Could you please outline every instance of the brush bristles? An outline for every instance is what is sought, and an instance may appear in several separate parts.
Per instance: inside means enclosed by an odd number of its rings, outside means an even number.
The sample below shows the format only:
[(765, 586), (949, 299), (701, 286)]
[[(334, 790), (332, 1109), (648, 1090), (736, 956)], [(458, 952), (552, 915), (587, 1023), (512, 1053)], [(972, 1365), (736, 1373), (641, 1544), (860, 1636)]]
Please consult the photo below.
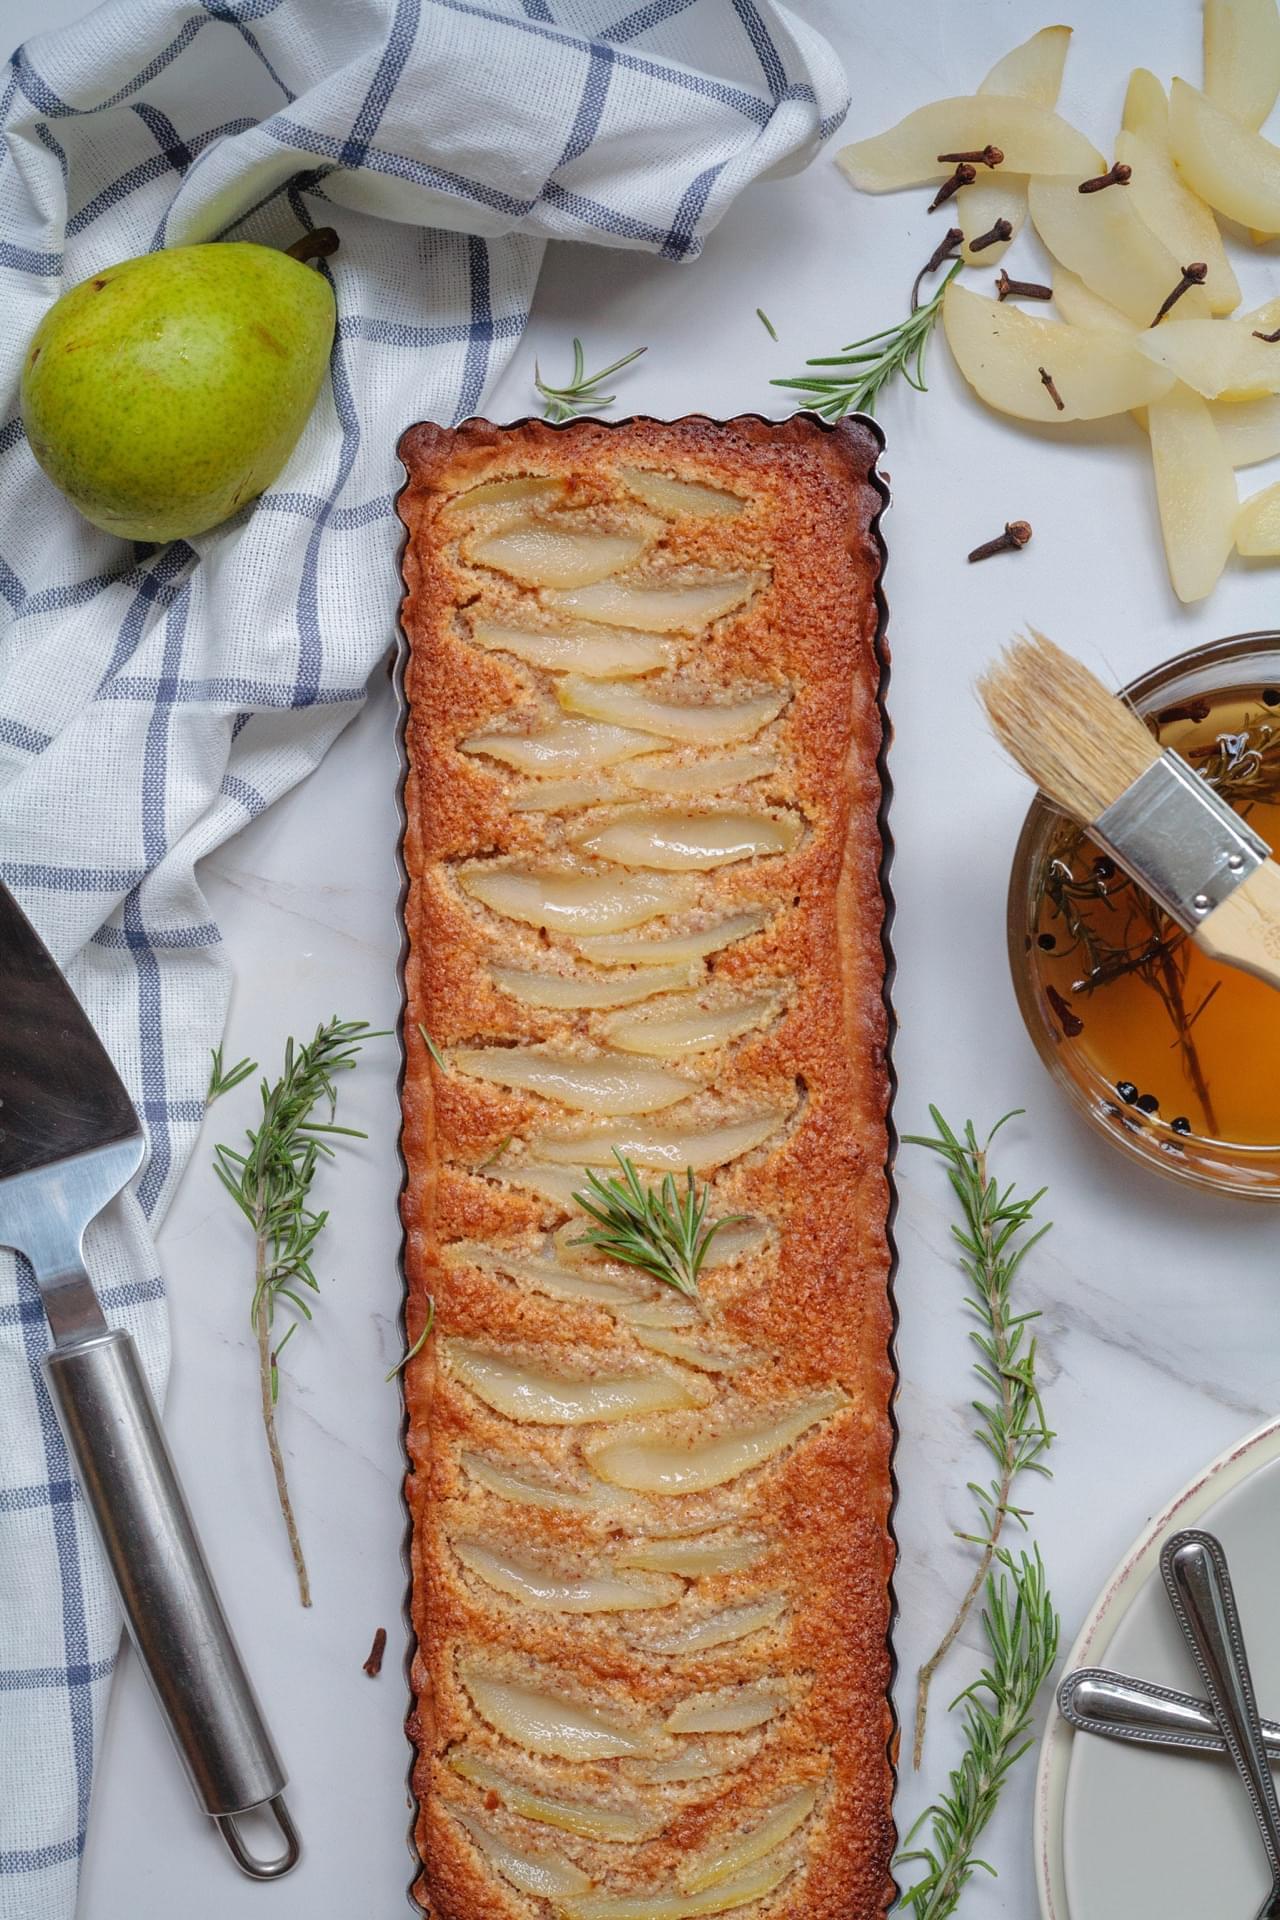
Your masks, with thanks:
[(977, 684), (995, 735), (1008, 752), (1055, 804), (1083, 823), (1093, 823), (1159, 755), (1161, 750), (1138, 716), (1078, 661), (1036, 630), (1015, 639)]

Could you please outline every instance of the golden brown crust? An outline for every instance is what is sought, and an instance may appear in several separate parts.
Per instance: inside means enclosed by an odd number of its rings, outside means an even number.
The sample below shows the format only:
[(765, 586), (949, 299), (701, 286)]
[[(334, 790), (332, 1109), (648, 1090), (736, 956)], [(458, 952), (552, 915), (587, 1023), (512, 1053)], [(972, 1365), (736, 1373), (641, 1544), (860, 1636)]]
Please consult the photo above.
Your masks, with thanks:
[[(489, 1804), (461, 1786), (442, 1758), (467, 1738), (499, 1751), (457, 1677), (457, 1649), (478, 1648), (513, 1671), (556, 1671), (568, 1689), (664, 1712), (692, 1691), (737, 1684), (763, 1659), (789, 1686), (788, 1710), (762, 1734), (730, 1737), (723, 1776), (673, 1793), (665, 1828), (604, 1884), (610, 1889), (668, 1879), (689, 1853), (766, 1811), (788, 1784), (823, 1781), (799, 1870), (747, 1914), (789, 1920), (873, 1920), (892, 1900), (890, 1648), (892, 1394), (883, 867), (881, 831), (876, 443), (865, 426), (745, 420), (518, 426), (411, 427), (399, 448), (408, 476), (398, 509), (405, 524), (407, 989), (403, 1143), (409, 1341), (417, 1340), (434, 1298), (440, 1331), (512, 1351), (558, 1356), (580, 1374), (635, 1369), (630, 1335), (599, 1309), (521, 1289), (478, 1266), (441, 1263), (440, 1248), (458, 1240), (531, 1244), (562, 1215), (530, 1192), (486, 1176), (485, 1164), (547, 1123), (547, 1101), (438, 1068), (420, 1030), (439, 1047), (599, 1040), (588, 1016), (524, 1007), (491, 983), (488, 962), (570, 964), (567, 943), (487, 912), (458, 889), (459, 862), (562, 852), (554, 822), (509, 808), (518, 775), (458, 747), (465, 735), (543, 697), (545, 675), (472, 643), (459, 613), (477, 587), (443, 508), (467, 488), (510, 474), (566, 476), (569, 505), (585, 520), (617, 506), (619, 466), (629, 462), (739, 494), (749, 505), (732, 520), (679, 517), (658, 535), (654, 564), (768, 577), (747, 608), (685, 646), (681, 667), (709, 688), (784, 686), (783, 767), (764, 797), (802, 813), (806, 831), (794, 851), (768, 862), (769, 925), (716, 956), (715, 982), (785, 986), (784, 1017), (737, 1042), (715, 1089), (742, 1107), (778, 1100), (790, 1114), (783, 1133), (715, 1176), (716, 1208), (763, 1216), (778, 1227), (778, 1246), (735, 1281), (706, 1280), (721, 1327), (757, 1358), (728, 1390), (739, 1409), (784, 1405), (838, 1383), (849, 1405), (755, 1477), (767, 1487), (769, 1555), (752, 1578), (786, 1588), (788, 1613), (763, 1654), (726, 1647), (674, 1664), (649, 1658), (613, 1615), (564, 1617), (501, 1603), (462, 1574), (448, 1541), (461, 1516), (493, 1514), (458, 1466), (460, 1443), (559, 1474), (582, 1436), (513, 1425), (468, 1395), (430, 1342), (406, 1370), (412, 1547), (414, 1781), (423, 1872), (415, 1893), (435, 1920), (545, 1920), (554, 1909), (498, 1878), (447, 1810)], [(507, 1536), (554, 1553), (582, 1547), (579, 1518), (521, 1506)], [(711, 874), (698, 900), (731, 910), (762, 898), (759, 861)], [(582, 1796), (615, 1792), (614, 1772), (601, 1766), (561, 1769)], [(738, 1597), (730, 1579), (705, 1583), (712, 1599)], [(563, 1857), (592, 1863), (575, 1841)]]

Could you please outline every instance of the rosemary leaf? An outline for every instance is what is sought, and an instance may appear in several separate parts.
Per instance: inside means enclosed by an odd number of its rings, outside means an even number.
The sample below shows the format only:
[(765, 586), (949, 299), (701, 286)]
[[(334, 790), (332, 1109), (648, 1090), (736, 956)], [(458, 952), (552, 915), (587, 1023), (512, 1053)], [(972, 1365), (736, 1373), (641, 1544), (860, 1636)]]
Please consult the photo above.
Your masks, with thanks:
[(1011, 1185), (1001, 1190), (989, 1170), (989, 1148), (998, 1131), (1016, 1114), (1005, 1114), (982, 1143), (970, 1121), (958, 1136), (935, 1107), (929, 1108), (937, 1136), (905, 1136), (904, 1144), (920, 1145), (943, 1158), (962, 1218), (950, 1230), (961, 1252), (960, 1265), (971, 1289), (966, 1302), (979, 1321), (969, 1335), (978, 1354), (973, 1366), (981, 1389), (973, 1404), (979, 1420), (976, 1436), (995, 1464), (995, 1476), (987, 1486), (969, 1482), (979, 1511), (980, 1531), (957, 1536), (980, 1549), (977, 1567), (959, 1609), (935, 1651), (919, 1670), (913, 1754), (915, 1768), (921, 1764), (931, 1680), (962, 1629), (987, 1580), (1008, 1520), (1026, 1527), (1028, 1511), (1013, 1504), (1014, 1486), (1025, 1473), (1050, 1474), (1043, 1457), (1055, 1438), (1046, 1421), (1036, 1374), (1037, 1345), (1027, 1329), (1038, 1313), (1014, 1311), (1013, 1286), (1025, 1257), (1050, 1228), (1048, 1223), (1032, 1231), (1034, 1213), (1046, 1189), (1020, 1199)]
[(386, 1373), (385, 1380), (390, 1382), (421, 1352), (434, 1327), (436, 1316), (436, 1307), (434, 1297), (428, 1294), (428, 1311), (426, 1321), (418, 1338), (397, 1363)]
[[(281, 1510), (286, 1527), (303, 1606), (311, 1605), (309, 1579), (291, 1503), (275, 1419), (280, 1384), (279, 1359), (300, 1321), (293, 1318), (282, 1338), (273, 1344), (272, 1335), (277, 1309), (284, 1302), (302, 1319), (311, 1320), (312, 1310), (301, 1289), (320, 1291), (310, 1262), (329, 1215), (310, 1208), (310, 1192), (321, 1159), (334, 1157), (326, 1135), (362, 1138), (358, 1130), (336, 1126), (337, 1074), (354, 1068), (362, 1045), (379, 1035), (364, 1021), (344, 1022), (335, 1018), (319, 1027), (310, 1043), (286, 1042), (283, 1070), (276, 1083), (261, 1082), (262, 1114), (257, 1129), (247, 1129), (247, 1152), (221, 1144), (215, 1147), (214, 1171), (253, 1228), (255, 1245), (254, 1286), (250, 1315), (258, 1346), (261, 1412)], [(317, 1107), (327, 1107), (328, 1122), (311, 1118)]]
[[(963, 1707), (964, 1751), (946, 1789), (912, 1827), (896, 1864), (923, 1866), (921, 1877), (901, 1896), (900, 1909), (920, 1920), (944, 1920), (954, 1912), (966, 1885), (978, 1869), (995, 1872), (976, 1852), (978, 1842), (997, 1805), (1005, 1778), (1032, 1743), (1030, 1730), (1035, 1703), (1057, 1657), (1060, 1623), (1049, 1596), (1041, 1555), (1023, 1553), (1016, 1560), (1002, 1548), (986, 1583), (986, 1605), (981, 1618), (990, 1661), (977, 1680), (952, 1704)], [(926, 1845), (911, 1844), (926, 1825), (930, 1833)]]
[(418, 1023), (418, 1031), (432, 1059), (441, 1071), (447, 1071), (447, 1065), (436, 1043), (423, 1023)]
[(640, 357), (648, 349), (642, 346), (631, 351), (595, 374), (586, 375), (584, 350), (580, 339), (573, 338), (573, 367), (569, 382), (557, 387), (544, 380), (536, 361), (534, 386), (545, 402), (544, 415), (550, 422), (559, 423), (605, 408), (613, 403), (615, 396), (598, 391), (602, 382)]
[(246, 1057), (230, 1068), (224, 1068), (222, 1045), (211, 1049), (211, 1072), (206, 1098), (206, 1105), (212, 1104), (219, 1096), (245, 1081), (257, 1068), (257, 1062)]
[(591, 1246), (608, 1257), (636, 1267), (688, 1297), (697, 1296), (700, 1272), (715, 1234), (724, 1227), (745, 1217), (737, 1214), (708, 1222), (709, 1185), (699, 1191), (692, 1168), (686, 1169), (686, 1185), (682, 1193), (669, 1173), (658, 1187), (645, 1188), (631, 1159), (614, 1149), (621, 1175), (600, 1176), (593, 1170), (586, 1170), (587, 1191), (573, 1194), (576, 1202), (596, 1224), (574, 1243)]
[(773, 323), (762, 307), (757, 307), (756, 313), (759, 320), (773, 341), (777, 342), (779, 337)]
[(940, 316), (946, 288), (964, 264), (957, 258), (932, 298), (914, 309), (902, 321), (848, 345), (841, 354), (807, 360), (807, 367), (848, 369), (844, 372), (773, 379), (770, 384), (812, 396), (813, 408), (822, 418), (835, 421), (853, 410), (874, 414), (883, 390), (899, 375), (918, 391), (925, 392), (924, 369), (927, 344)]

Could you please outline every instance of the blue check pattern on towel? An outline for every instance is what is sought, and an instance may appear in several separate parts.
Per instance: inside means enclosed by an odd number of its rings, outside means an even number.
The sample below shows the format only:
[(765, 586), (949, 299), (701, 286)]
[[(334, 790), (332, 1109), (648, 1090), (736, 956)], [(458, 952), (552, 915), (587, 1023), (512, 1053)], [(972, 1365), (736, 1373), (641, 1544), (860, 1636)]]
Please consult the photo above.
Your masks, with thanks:
[[(690, 258), (737, 191), (763, 173), (804, 164), (844, 115), (845, 80), (825, 41), (768, 0), (200, 0), (110, 0), (80, 24), (19, 48), (3, 85), (0, 193), (0, 874), (19, 894), (105, 1036), (145, 1119), (150, 1152), (135, 1186), (90, 1233), (89, 1259), (108, 1315), (134, 1330), (158, 1395), (168, 1367), (166, 1308), (153, 1237), (202, 1122), (210, 1048), (222, 1032), (229, 977), (198, 883), (196, 863), (308, 773), (353, 715), (393, 635), (397, 592), (394, 439), (413, 418), (454, 421), (473, 413), (522, 332), (545, 240), (566, 237)], [(223, 529), (160, 549), (128, 546), (81, 522), (34, 465), (16, 412), (24, 343), (57, 293), (103, 266), (157, 247), (230, 237), (283, 244), (319, 224), (337, 227), (342, 247), (329, 266), (340, 315), (328, 382), (296, 454), (267, 496)], [(0, 1920), (70, 1920), (119, 1622), (39, 1371), (47, 1332), (30, 1274), (0, 1251)]]

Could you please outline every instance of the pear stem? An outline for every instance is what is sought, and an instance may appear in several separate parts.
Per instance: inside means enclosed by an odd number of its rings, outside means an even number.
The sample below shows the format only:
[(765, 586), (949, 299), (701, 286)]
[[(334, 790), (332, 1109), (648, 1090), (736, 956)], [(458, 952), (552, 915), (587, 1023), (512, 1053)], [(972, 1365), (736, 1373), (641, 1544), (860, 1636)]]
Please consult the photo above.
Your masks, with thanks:
[(336, 252), (340, 243), (337, 231), (330, 227), (324, 227), (303, 234), (293, 243), (284, 250), (288, 256), (303, 263), (314, 258), (327, 258)]

